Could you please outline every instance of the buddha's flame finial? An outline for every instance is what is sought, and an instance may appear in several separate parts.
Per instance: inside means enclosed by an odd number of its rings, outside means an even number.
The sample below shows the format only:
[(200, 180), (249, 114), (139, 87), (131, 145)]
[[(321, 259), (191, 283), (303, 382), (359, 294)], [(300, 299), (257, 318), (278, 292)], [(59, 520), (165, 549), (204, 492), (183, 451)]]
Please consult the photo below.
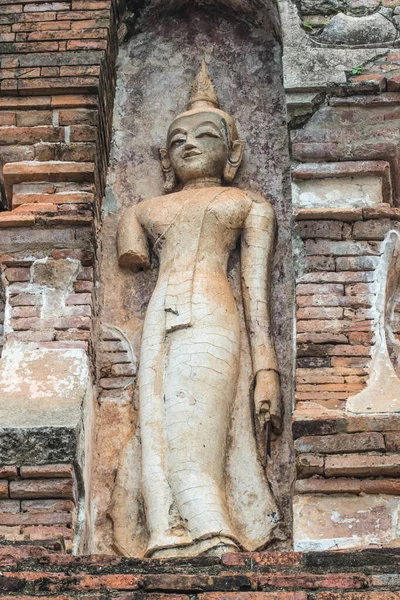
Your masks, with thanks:
[(219, 108), (219, 104), (213, 83), (208, 74), (205, 61), (203, 59), (199, 72), (194, 81), (191, 87), (188, 106), (188, 110), (200, 107), (207, 107)]

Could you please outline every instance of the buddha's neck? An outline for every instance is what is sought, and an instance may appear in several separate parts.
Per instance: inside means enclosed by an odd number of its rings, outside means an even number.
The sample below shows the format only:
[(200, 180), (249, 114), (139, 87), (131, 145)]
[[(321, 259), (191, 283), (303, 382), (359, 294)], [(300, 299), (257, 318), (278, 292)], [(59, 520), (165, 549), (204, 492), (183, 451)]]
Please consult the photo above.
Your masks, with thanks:
[(221, 179), (217, 177), (215, 178), (208, 178), (200, 177), (192, 180), (188, 182), (183, 186), (183, 190), (195, 188), (210, 187), (214, 187), (221, 186)]

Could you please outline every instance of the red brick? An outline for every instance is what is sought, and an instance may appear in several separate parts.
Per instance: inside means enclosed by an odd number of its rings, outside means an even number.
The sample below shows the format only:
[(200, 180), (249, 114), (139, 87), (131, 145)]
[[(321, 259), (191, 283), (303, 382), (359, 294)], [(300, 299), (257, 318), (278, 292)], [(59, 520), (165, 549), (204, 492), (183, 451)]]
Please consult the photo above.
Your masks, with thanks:
[(39, 317), (41, 309), (40, 306), (21, 306), (19, 307), (13, 307), (12, 311), (11, 312), (11, 316), (12, 318), (16, 318), (23, 317), (21, 318), (32, 317)]
[[(37, 22), (33, 22), (29, 20), (24, 22), (16, 23), (12, 25), (12, 31), (20, 32), (41, 31), (45, 30), (70, 29), (70, 22), (66, 21), (61, 22), (53, 20), (46, 21), (42, 20)], [(43, 16), (40, 14), (39, 18)], [(28, 16), (31, 17), (31, 15)]]
[(397, 430), (393, 432), (385, 432), (385, 440), (386, 448), (388, 452), (396, 452), (400, 451), (400, 434)]
[(3, 499), (8, 498), (9, 494), (8, 489), (8, 481), (4, 480), (0, 480), (0, 499)]
[(371, 451), (384, 451), (385, 448), (384, 439), (381, 433), (364, 432), (364, 433), (315, 436), (307, 436), (299, 438), (295, 442), (295, 448), (297, 452), (306, 453), (335, 454), (352, 453)]
[(64, 512), (57, 513), (57, 512), (34, 513), (26, 512), (27, 513), (9, 514), (0, 514), (0, 525), (19, 526), (25, 525), (29, 526), (34, 525), (68, 525), (72, 523), (72, 517), (70, 513)]
[(343, 308), (337, 307), (338, 308), (315, 307), (306, 307), (298, 310), (296, 314), (297, 319), (335, 319), (343, 317)]
[(71, 40), (67, 42), (67, 51), (74, 50), (87, 50), (91, 49), (98, 50), (107, 50), (107, 40), (95, 40)]
[(69, 10), (70, 6), (69, 2), (47, 2), (43, 3), (29, 3), (24, 6), (24, 12), (35, 12), (54, 11), (58, 11)]
[(400, 75), (393, 75), (387, 74), (387, 87), (389, 92), (399, 92), (400, 90)]
[(4, 112), (0, 112), (0, 126), (15, 126), (16, 124), (16, 117), (15, 113), (10, 112), (6, 112), (2, 111)]
[[(287, 592), (278, 592), (212, 592), (200, 594), (198, 596), (199, 600), (307, 600), (307, 596), (305, 592), (299, 591)], [(224, 557), (228, 555), (224, 555)]]
[(25, 330), (23, 331), (18, 331), (12, 332), (7, 335), (7, 340), (16, 340), (30, 342), (49, 342), (55, 339), (55, 331), (52, 329), (46, 329), (48, 330), (34, 331)]
[[(59, 538), (72, 539), (74, 534), (73, 530), (67, 527), (61, 526), (24, 526), (22, 530), (24, 536), (29, 536), (29, 539), (33, 541), (37, 541), (49, 539), (55, 539)], [(57, 574), (52, 574), (53, 577)]]
[(40, 294), (21, 293), (11, 296), (9, 300), (9, 304), (14, 307), (25, 306), (33, 306), (42, 305), (43, 299)]
[[(264, 552), (227, 553), (223, 555), (221, 559), (222, 563), (227, 566), (250, 566), (251, 569), (253, 565), (266, 566), (298, 566), (301, 562), (302, 554), (297, 552)], [(257, 595), (257, 592), (241, 592), (247, 596), (242, 600), (252, 600), (246, 595)], [(214, 592), (214, 594), (221, 594), (221, 596), (225, 594), (224, 592)], [(203, 594), (200, 596), (208, 596), (211, 594)], [(237, 595), (236, 592), (231, 595)], [(261, 596), (259, 600), (262, 600)]]
[(327, 456), (325, 464), (325, 473), (327, 477), (342, 476), (368, 477), (369, 476), (400, 476), (400, 454), (343, 454), (335, 456)]
[(0, 479), (13, 478), (17, 477), (18, 476), (18, 472), (17, 467), (13, 466), (3, 466), (1, 467), (0, 468)]
[(43, 141), (51, 142), (64, 141), (64, 130), (61, 128), (57, 128), (42, 126), (40, 127), (5, 127), (0, 130), (0, 144), (31, 144)]
[(92, 0), (89, 2), (86, 0), (72, 0), (72, 11), (79, 10), (91, 10), (95, 11), (100, 10), (109, 10), (111, 6), (111, 0)]
[(323, 238), (335, 240), (342, 240), (342, 235), (343, 227), (342, 223), (335, 221), (311, 221), (301, 221), (296, 223), (296, 231), (298, 232), (302, 239), (313, 238)]
[[(21, 503), (21, 508), (22, 512), (37, 513), (43, 513), (47, 511), (52, 512), (72, 512), (75, 507), (73, 500), (22, 500)], [(11, 500), (7, 502), (15, 502)]]
[(20, 474), (22, 478), (27, 478), (31, 479), (38, 478), (65, 478), (72, 477), (72, 466), (67, 464), (51, 464), (53, 465), (33, 466), (24, 466), (20, 468)]
[(292, 587), (308, 589), (332, 588), (343, 589), (352, 589), (363, 588), (367, 583), (367, 577), (362, 574), (356, 574), (338, 573), (323, 575), (316, 575), (308, 573), (296, 573), (292, 575), (271, 574), (259, 576), (259, 585), (264, 586), (271, 585), (277, 587)]
[(20, 501), (18, 500), (10, 500), (6, 499), (8, 500), (0, 500), (0, 512), (1, 514), (8, 513), (19, 513), (20, 511)]
[(76, 293), (91, 293), (93, 289), (93, 283), (89, 281), (76, 281), (74, 284), (74, 289)]
[(71, 479), (36, 479), (32, 480), (15, 481), (10, 483), (10, 498), (31, 499), (39, 498), (42, 499), (54, 499), (58, 498), (73, 499), (73, 483)]
[(324, 284), (306, 283), (301, 283), (296, 286), (296, 293), (299, 295), (322, 295), (326, 294), (335, 295), (344, 295), (344, 284), (338, 284), (328, 283)]
[(101, 29), (77, 30), (67, 29), (58, 29), (54, 31), (49, 30), (41, 31), (35, 31), (28, 34), (28, 41), (61, 40), (78, 39), (87, 41), (86, 40), (93, 38), (99, 39), (107, 37), (108, 29)]
[(89, 11), (91, 10), (86, 10), (88, 7), (86, 2), (85, 10), (81, 11), (74, 10), (74, 11), (59, 12), (57, 15), (57, 20), (79, 20), (92, 19), (94, 15), (97, 19), (104, 18), (109, 19), (110, 15), (110, 10), (97, 10), (96, 13)]
[(366, 494), (389, 495), (400, 495), (400, 479), (377, 478), (379, 479), (370, 480), (366, 479), (361, 481), (361, 492)]
[(295, 493), (300, 494), (361, 494), (361, 484), (359, 480), (354, 478), (334, 478), (330, 479), (318, 478), (311, 478), (307, 479), (303, 479), (296, 481), (295, 488)]
[(22, 53), (26, 54), (34, 52), (55, 52), (59, 50), (58, 42), (21, 42), (9, 43), (5, 42), (0, 44), (0, 53)]
[(136, 590), (139, 588), (139, 584), (141, 577), (137, 575), (124, 574), (94, 575), (84, 574), (80, 576), (77, 586), (81, 591), (86, 590), (95, 590), (99, 589), (106, 590)]
[(317, 594), (317, 600), (400, 600), (400, 592), (384, 591), (363, 591), (361, 592), (322, 592)]
[(324, 457), (313, 454), (303, 454), (297, 457), (297, 473), (299, 478), (305, 478), (316, 475), (322, 475), (324, 471)]

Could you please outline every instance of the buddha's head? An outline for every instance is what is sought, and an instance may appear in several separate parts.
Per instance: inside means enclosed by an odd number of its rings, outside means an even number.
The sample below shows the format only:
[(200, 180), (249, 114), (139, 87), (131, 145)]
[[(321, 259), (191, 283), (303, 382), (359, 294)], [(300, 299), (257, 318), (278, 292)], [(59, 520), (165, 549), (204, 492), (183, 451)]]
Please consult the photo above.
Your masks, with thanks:
[(244, 142), (238, 139), (237, 131), (232, 117), (220, 109), (213, 85), (207, 73), (206, 66), (203, 60), (200, 71), (192, 85), (188, 107), (187, 111), (177, 116), (170, 125), (167, 138), (167, 148), (160, 149), (161, 160), (166, 182), (165, 189), (169, 192), (173, 190), (177, 182), (186, 185), (192, 182), (232, 182), (241, 163), (243, 155)]

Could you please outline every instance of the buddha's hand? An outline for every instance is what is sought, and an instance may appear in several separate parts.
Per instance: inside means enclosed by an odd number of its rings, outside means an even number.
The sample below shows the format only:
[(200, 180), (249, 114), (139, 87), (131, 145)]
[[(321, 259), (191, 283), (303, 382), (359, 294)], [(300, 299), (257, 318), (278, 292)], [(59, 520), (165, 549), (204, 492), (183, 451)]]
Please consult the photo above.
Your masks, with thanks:
[(269, 422), (275, 434), (279, 434), (282, 429), (281, 396), (280, 383), (280, 378), (278, 373), (273, 370), (262, 370), (257, 373), (256, 378), (256, 384), (254, 394), (254, 398), (255, 410), (259, 426), (264, 429), (265, 424)]

